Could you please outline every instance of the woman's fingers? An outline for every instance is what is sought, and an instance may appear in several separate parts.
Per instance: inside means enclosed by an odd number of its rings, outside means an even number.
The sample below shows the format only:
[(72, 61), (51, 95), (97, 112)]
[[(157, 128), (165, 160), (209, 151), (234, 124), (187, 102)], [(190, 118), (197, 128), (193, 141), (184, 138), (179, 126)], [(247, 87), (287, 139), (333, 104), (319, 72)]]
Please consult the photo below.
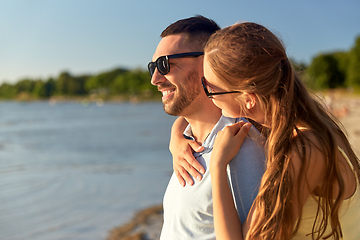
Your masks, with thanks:
[[(190, 173), (192, 176), (198, 179), (198, 176), (202, 177), (201, 176), (198, 172), (202, 174), (206, 173), (204, 168), (196, 159), (193, 155), (191, 151), (191, 153), (188, 152), (184, 157), (186, 160), (197, 172), (196, 176)], [(204, 149), (205, 148), (197, 143), (198, 142), (193, 141), (191, 142), (189, 142), (190, 147), (196, 152), (202, 152)]]
[(213, 169), (220, 168), (224, 168), (238, 152), (243, 142), (249, 131), (251, 124), (249, 123), (240, 122), (226, 127), (221, 131), (219, 132), (215, 140), (215, 141), (211, 157), (211, 165), (215, 168)]
[(180, 185), (183, 187), (186, 185), (186, 181), (185, 180), (178, 170), (174, 169), (174, 171)]
[(240, 140), (241, 138), (244, 139), (248, 133), (251, 126), (251, 124), (247, 122), (239, 121), (241, 122), (236, 123), (232, 125), (227, 126), (222, 130), (218, 133), (218, 136), (230, 138), (235, 137), (235, 136)]
[(190, 139), (188, 143), (191, 148), (194, 152), (202, 152), (204, 149), (204, 147), (200, 145), (200, 144), (195, 141), (190, 141)]
[(180, 169), (174, 170), (174, 171), (179, 182), (182, 187), (186, 187), (185, 186), (187, 182), (191, 187), (193, 185), (193, 181), (187, 171), (182, 168), (178, 168)]
[(240, 128), (235, 135), (236, 139), (242, 143), (245, 138), (247, 135), (251, 127), (251, 124), (249, 123), (245, 123), (243, 124), (242, 124)]
[(190, 185), (194, 184), (193, 178), (198, 179), (196, 180), (201, 181), (202, 177), (201, 173), (202, 174), (206, 173), (204, 168), (196, 159), (193, 155), (193, 151), (199, 152), (203, 151), (204, 148), (196, 142), (194, 141), (188, 141), (188, 147), (184, 150), (178, 150), (179, 155), (178, 156), (178, 157), (173, 159), (173, 165), (175, 173), (181, 186), (185, 186), (186, 182)]
[[(183, 160), (178, 160), (177, 163), (174, 163), (174, 170), (178, 180), (181, 186), (185, 186), (186, 183), (190, 185), (191, 187), (194, 183), (193, 177), (194, 178), (201, 182), (202, 176), (198, 171), (197, 169), (193, 167), (193, 165), (189, 163), (187, 159), (181, 159)], [(198, 164), (201, 166), (196, 160), (195, 158), (193, 164), (197, 165)]]

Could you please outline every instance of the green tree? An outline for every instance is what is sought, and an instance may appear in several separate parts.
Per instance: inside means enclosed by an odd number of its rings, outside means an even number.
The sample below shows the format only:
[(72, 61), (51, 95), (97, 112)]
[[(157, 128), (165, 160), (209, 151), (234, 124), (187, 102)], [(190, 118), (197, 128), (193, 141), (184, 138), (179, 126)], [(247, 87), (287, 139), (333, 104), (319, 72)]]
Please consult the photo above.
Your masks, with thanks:
[(124, 94), (128, 92), (128, 79), (126, 75), (127, 74), (121, 74), (116, 77), (111, 87), (113, 94)]
[(92, 90), (107, 88), (111, 88), (110, 87), (118, 76), (127, 72), (127, 70), (121, 68), (117, 68), (115, 69), (107, 72), (103, 72), (97, 75), (93, 76), (88, 79), (87, 80), (85, 84), (85, 89), (88, 93), (89, 92)]
[(88, 93), (85, 88), (86, 81), (90, 77), (86, 75), (82, 75), (82, 76), (73, 77), (70, 82), (69, 84), (69, 88), (68, 90), (70, 95), (83, 95)]
[(140, 69), (137, 69), (130, 71), (120, 75), (115, 79), (112, 86), (111, 87), (113, 91), (114, 94), (121, 94), (126, 93), (132, 95), (132, 94), (139, 95), (137, 94), (142, 94), (145, 92), (152, 95), (156, 92), (157, 92), (157, 88), (151, 84), (151, 78), (148, 72)]
[(144, 90), (144, 79), (142, 75), (142, 72), (138, 70), (133, 70), (135, 71), (128, 72), (126, 75), (128, 83), (128, 92), (132, 94), (137, 94), (141, 93), (142, 90)]
[(141, 90), (149, 90), (154, 93), (159, 91), (157, 89), (154, 85), (151, 84), (151, 77), (148, 71), (146, 71), (138, 69), (139, 70), (135, 70), (137, 73), (140, 79), (141, 83)]
[(70, 85), (72, 80), (72, 76), (67, 72), (62, 72), (59, 76), (56, 82), (56, 94), (61, 95), (68, 95), (69, 93)]
[(53, 78), (49, 78), (45, 83), (44, 85), (45, 91), (45, 95), (46, 97), (50, 97), (54, 95), (56, 91), (56, 82)]
[(354, 47), (350, 50), (349, 55), (349, 59), (347, 73), (347, 78), (346, 85), (349, 86), (356, 87), (360, 87), (360, 36), (356, 39)]
[(34, 87), (32, 93), (33, 96), (39, 98), (44, 98), (49, 96), (46, 96), (46, 93), (45, 84), (42, 80), (38, 80), (34, 82)]
[(321, 89), (334, 88), (344, 86), (345, 78), (345, 73), (340, 70), (339, 66), (339, 62), (337, 58), (336, 58), (334, 54), (321, 54), (314, 58), (307, 71), (311, 79), (313, 79), (315, 86)]
[(16, 88), (16, 92), (19, 93), (25, 92), (27, 93), (31, 93), (33, 91), (35, 84), (33, 80), (28, 79), (24, 79), (17, 82), (14, 87)]
[(11, 99), (15, 97), (17, 93), (17, 90), (15, 86), (7, 83), (3, 83), (0, 87), (0, 97), (4, 99)]
[(337, 61), (337, 68), (343, 77), (341, 87), (345, 87), (346, 85), (347, 80), (348, 76), (349, 57), (349, 53), (347, 52), (336, 52), (332, 54)]

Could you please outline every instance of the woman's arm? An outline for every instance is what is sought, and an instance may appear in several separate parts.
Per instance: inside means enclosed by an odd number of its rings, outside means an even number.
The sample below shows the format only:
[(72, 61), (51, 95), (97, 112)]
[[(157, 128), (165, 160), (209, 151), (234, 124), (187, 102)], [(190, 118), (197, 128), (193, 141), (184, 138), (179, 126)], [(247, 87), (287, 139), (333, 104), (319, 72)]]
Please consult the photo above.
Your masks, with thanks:
[(211, 172), (213, 201), (214, 222), (216, 237), (216, 239), (242, 239), (241, 223), (237, 213), (229, 186), (226, 171), (226, 167), (225, 169)]
[[(240, 122), (237, 127), (236, 124), (227, 127), (219, 133), (215, 141), (210, 163), (210, 169), (213, 191), (213, 198), (214, 218), (215, 230), (217, 239), (245, 239), (249, 226), (258, 218), (257, 209), (253, 209), (253, 212), (249, 213), (246, 223), (242, 227), (238, 218), (235, 219), (236, 211), (232, 196), (227, 179), (226, 164), (235, 156), (241, 145), (248, 131), (245, 124)], [(324, 154), (320, 150), (320, 145), (311, 134), (307, 136), (312, 140), (309, 145), (305, 145), (306, 150), (305, 163), (294, 149), (291, 154), (291, 162), (290, 175), (297, 190), (292, 192), (292, 214), (293, 218), (291, 224), (293, 228), (304, 205), (308, 197), (312, 194), (318, 195), (317, 190), (323, 183), (325, 166), (326, 162)], [(303, 163), (305, 171), (301, 172), (300, 170)], [(293, 144), (302, 144), (299, 140)], [(304, 147), (303, 144), (297, 147)], [(278, 236), (274, 239), (280, 239)], [(300, 178), (299, 174), (303, 174)]]
[(173, 158), (173, 168), (179, 182), (183, 186), (185, 186), (186, 182), (190, 185), (194, 185), (194, 182), (190, 175), (200, 181), (202, 179), (202, 175), (200, 173), (204, 174), (205, 170), (203, 166), (197, 161), (193, 155), (193, 151), (198, 152), (203, 151), (203, 147), (194, 141), (185, 139), (183, 133), (188, 123), (183, 117), (178, 117), (175, 121), (172, 127), (171, 134), (169, 149), (172, 154)]
[(211, 157), (210, 166), (210, 170), (212, 183), (212, 187), (215, 231), (217, 239), (237, 239), (242, 240), (242, 227), (233, 199), (229, 186), (226, 168), (231, 159), (236, 155), (239, 150), (241, 145), (249, 130), (251, 125), (250, 123), (239, 122), (231, 126), (228, 126), (218, 133), (214, 145)]

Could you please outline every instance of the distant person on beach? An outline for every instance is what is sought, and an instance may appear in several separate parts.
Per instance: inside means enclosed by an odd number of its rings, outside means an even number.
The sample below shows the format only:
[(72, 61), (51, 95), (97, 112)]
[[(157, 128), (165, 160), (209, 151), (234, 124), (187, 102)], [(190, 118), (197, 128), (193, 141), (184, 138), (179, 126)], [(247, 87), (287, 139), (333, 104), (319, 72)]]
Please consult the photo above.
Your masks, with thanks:
[[(203, 75), (203, 47), (210, 35), (219, 30), (219, 26), (213, 21), (201, 16), (197, 16), (177, 21), (167, 27), (161, 34), (161, 39), (153, 56), (153, 61), (148, 64), (149, 71), (152, 77), (151, 82), (163, 93), (162, 101), (165, 112), (171, 115), (182, 116), (189, 123), (182, 136), (192, 140), (186, 144), (199, 144), (203, 146), (194, 155), (194, 162), (190, 163), (183, 159), (174, 159), (174, 172), (167, 187), (163, 202), (164, 210), (164, 222), (160, 239), (168, 240), (181, 239), (215, 239), (213, 211), (212, 189), (209, 169), (211, 152), (215, 138), (218, 132), (226, 126), (236, 123), (243, 125), (247, 120), (243, 118), (229, 118), (222, 116), (221, 111), (205, 94), (201, 83)], [(242, 146), (229, 165), (227, 172), (232, 193), (238, 212), (232, 217), (244, 222), (255, 197), (265, 168), (263, 141), (264, 139), (255, 128), (251, 128), (243, 141)], [(170, 149), (177, 149), (176, 142), (172, 141)], [(190, 172), (198, 181), (189, 177)], [(188, 149), (183, 145), (178, 147), (182, 149)], [(233, 94), (228, 91), (220, 94)], [(180, 127), (184, 121), (179, 120)], [(189, 183), (185, 183), (184, 178)]]
[[(227, 180), (227, 165), (241, 148), (250, 124), (235, 124), (218, 133), (213, 148), (210, 164), (210, 170), (213, 189), (213, 199), (216, 239), (300, 239), (343, 239), (347, 240), (360, 239), (360, 162), (352, 148), (338, 120), (331, 115), (323, 104), (310, 95), (303, 83), (296, 75), (289, 61), (281, 41), (268, 29), (256, 23), (245, 22), (233, 25), (218, 31), (210, 37), (205, 47), (203, 84), (205, 92), (226, 116), (251, 118), (268, 130), (266, 145), (267, 149), (267, 165), (258, 194), (245, 224), (233, 217), (237, 212)], [(233, 92), (233, 94), (221, 95), (213, 95), (222, 92)]]

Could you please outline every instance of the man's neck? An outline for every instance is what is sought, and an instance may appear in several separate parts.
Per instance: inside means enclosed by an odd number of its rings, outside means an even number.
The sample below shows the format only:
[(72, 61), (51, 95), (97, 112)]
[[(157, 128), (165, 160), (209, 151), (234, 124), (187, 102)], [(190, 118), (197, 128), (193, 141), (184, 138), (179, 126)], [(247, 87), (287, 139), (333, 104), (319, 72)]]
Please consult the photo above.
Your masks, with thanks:
[(193, 136), (198, 143), (201, 144), (205, 141), (206, 137), (209, 135), (213, 128), (219, 120), (221, 116), (221, 110), (217, 107), (211, 102), (210, 104), (204, 104), (195, 111), (194, 111), (186, 116), (183, 117), (190, 123)]

